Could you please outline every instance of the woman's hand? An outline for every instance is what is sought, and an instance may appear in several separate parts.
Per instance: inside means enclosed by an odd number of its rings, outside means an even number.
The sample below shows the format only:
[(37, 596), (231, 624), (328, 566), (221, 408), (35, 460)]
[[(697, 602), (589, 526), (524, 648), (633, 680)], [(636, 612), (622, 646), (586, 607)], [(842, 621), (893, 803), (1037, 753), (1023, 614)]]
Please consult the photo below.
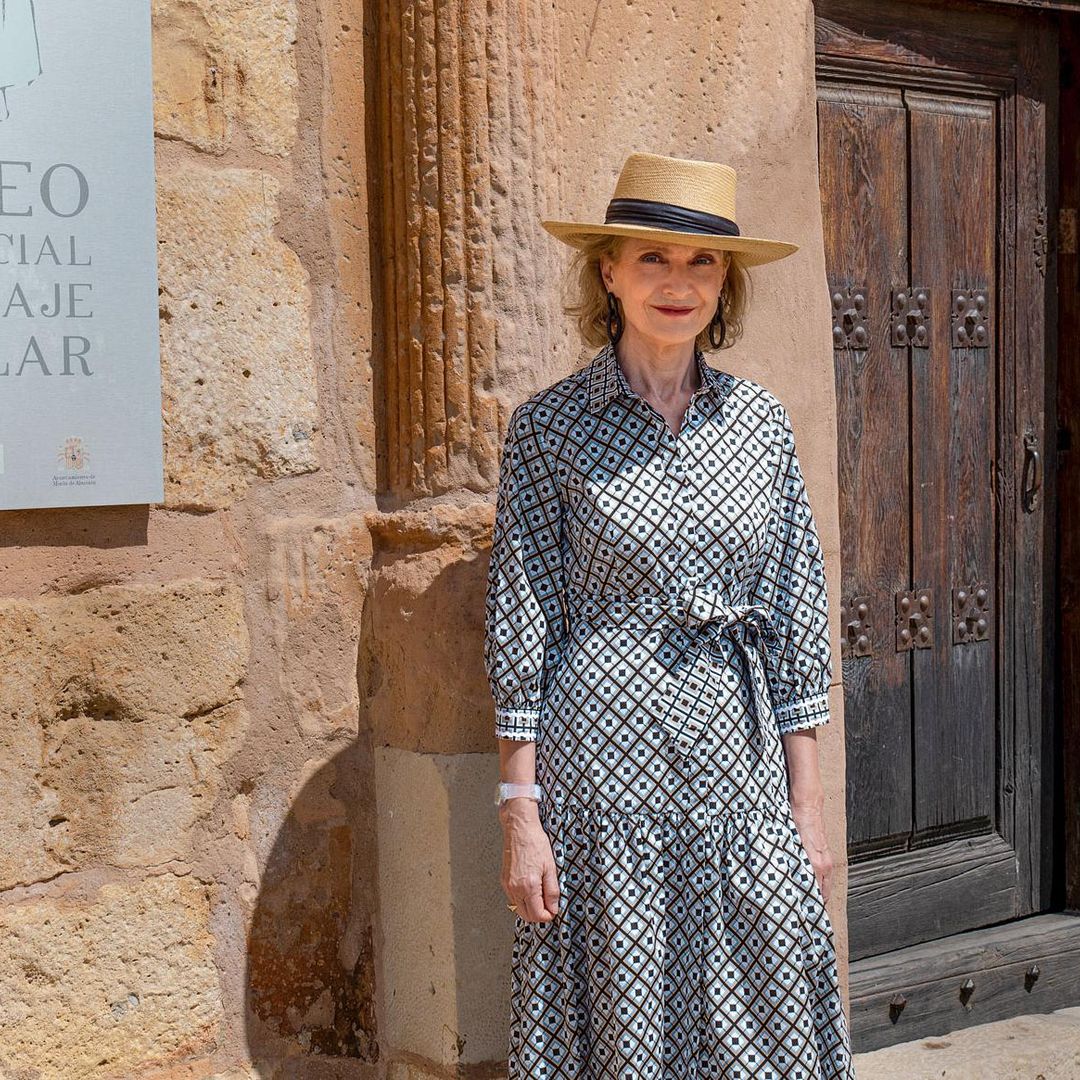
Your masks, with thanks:
[(828, 844), (821, 807), (817, 805), (801, 806), (793, 804), (792, 815), (806, 851), (814, 870), (824, 901), (828, 902), (835, 864)]
[(551, 922), (557, 915), (560, 896), (555, 862), (549, 839), (540, 822), (538, 806), (535, 800), (521, 797), (506, 800), (498, 810), (504, 836), (501, 884), (510, 903), (517, 905), (517, 914), (528, 922)]
[(827, 903), (831, 889), (834, 861), (828, 845), (823, 816), (825, 796), (820, 774), (815, 727), (788, 733), (781, 737), (786, 759), (792, 815), (815, 874), (823, 899)]

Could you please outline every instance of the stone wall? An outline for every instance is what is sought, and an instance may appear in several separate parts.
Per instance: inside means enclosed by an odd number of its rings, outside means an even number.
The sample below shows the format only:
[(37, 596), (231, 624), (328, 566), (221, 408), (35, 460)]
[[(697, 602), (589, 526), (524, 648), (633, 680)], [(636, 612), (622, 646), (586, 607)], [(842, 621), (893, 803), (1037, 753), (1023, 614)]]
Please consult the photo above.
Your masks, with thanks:
[[(831, 350), (816, 184), (812, 29), (809, 3), (631, 4), (617, 18), (571, 5), (371, 0), (153, 0), (166, 501), (165, 505), (7, 512), (0, 516), (0, 763), (10, 812), (1, 818), (0, 1077), (22, 1080), (131, 1076), (165, 1078), (497, 1076), (504, 1051), (510, 923), (498, 882), (501, 837), (489, 802), (498, 767), (481, 657), (482, 601), (499, 448), (511, 406), (585, 358), (558, 307), (563, 252), (538, 226), (539, 217), (600, 213), (624, 155), (635, 149), (727, 160), (739, 170), (739, 221), (804, 245), (798, 255), (760, 274), (744, 346), (724, 356), (729, 369), (763, 380), (790, 404), (834, 582), (838, 582)], [(840, 688), (822, 739), (835, 852), (844, 851)], [(829, 906), (843, 941), (843, 880)]]

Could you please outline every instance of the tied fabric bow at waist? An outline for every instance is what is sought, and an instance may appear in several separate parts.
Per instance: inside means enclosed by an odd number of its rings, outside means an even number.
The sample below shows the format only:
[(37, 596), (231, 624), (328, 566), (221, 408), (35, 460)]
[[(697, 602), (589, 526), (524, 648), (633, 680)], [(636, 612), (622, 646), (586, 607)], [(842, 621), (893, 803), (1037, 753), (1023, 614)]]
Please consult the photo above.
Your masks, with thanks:
[(657, 720), (683, 756), (689, 756), (720, 707), (720, 684), (715, 663), (723, 659), (715, 640), (723, 631), (732, 630), (730, 637), (739, 651), (752, 685), (751, 692), (757, 724), (764, 725), (773, 714), (765, 670), (770, 652), (778, 652), (780, 638), (765, 606), (760, 604), (729, 604), (720, 590), (690, 585), (671, 595), (633, 596), (610, 596), (585, 595), (570, 598), (571, 612), (587, 619), (601, 615), (608, 618), (651, 617), (670, 624), (685, 638), (681, 654), (674, 667), (663, 675), (659, 684)]

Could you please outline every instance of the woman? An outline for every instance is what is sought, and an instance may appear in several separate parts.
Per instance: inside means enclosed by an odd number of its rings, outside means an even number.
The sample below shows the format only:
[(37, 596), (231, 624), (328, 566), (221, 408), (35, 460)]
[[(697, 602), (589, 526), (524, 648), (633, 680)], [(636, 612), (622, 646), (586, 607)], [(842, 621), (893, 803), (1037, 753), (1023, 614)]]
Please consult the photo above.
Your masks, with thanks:
[(791, 255), (797, 245), (742, 236), (735, 222), (735, 172), (725, 165), (634, 153), (623, 168), (603, 223), (543, 222), (545, 229), (577, 249), (579, 297), (570, 308), (587, 343), (603, 345), (590, 364), (517, 405), (509, 419), (500, 475), (486, 609), (485, 661), (496, 706), (502, 780), (497, 798), (505, 837), (502, 885), (516, 916), (511, 968), (510, 1080), (638, 1080), (851, 1078), (854, 1073), (837, 978), (832, 927), (825, 906), (833, 863), (825, 837), (815, 728), (827, 722), (831, 659), (822, 555), (786, 409), (766, 388), (707, 365), (702, 352), (737, 340), (748, 293), (745, 268)]

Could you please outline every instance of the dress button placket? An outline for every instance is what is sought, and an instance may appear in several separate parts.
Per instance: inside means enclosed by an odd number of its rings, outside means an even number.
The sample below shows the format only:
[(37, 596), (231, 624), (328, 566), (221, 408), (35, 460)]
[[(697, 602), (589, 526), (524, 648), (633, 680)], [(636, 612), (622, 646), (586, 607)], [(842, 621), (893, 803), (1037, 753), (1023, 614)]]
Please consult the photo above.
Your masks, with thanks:
[(671, 553), (669, 557), (668, 568), (673, 577), (677, 577), (682, 559), (682, 517), (681, 480), (677, 470), (678, 456), (677, 440), (665, 421), (660, 420), (660, 442), (663, 449), (662, 455), (664, 482), (674, 512), (667, 516), (665, 523), (666, 551)]
[(673, 479), (673, 501), (679, 508), (676, 527), (676, 543), (677, 557), (675, 572), (681, 584), (685, 582), (688, 573), (693, 574), (696, 567), (686, 565), (686, 560), (689, 549), (687, 531), (692, 518), (693, 496), (690, 486), (686, 481), (686, 453), (683, 433), (687, 429), (685, 420), (678, 436), (672, 436), (674, 451), (671, 464), (671, 472)]

